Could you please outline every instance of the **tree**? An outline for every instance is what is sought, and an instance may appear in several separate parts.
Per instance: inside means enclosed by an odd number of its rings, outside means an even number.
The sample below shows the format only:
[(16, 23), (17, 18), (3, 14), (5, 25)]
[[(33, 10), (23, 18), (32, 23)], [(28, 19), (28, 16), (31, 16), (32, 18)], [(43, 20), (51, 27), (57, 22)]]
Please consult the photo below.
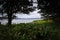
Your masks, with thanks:
[(59, 23), (60, 19), (60, 0), (37, 0), (38, 2), (38, 8), (42, 10), (40, 11), (44, 13), (42, 15), (46, 18), (53, 19), (54, 21), (58, 21)]
[(7, 14), (8, 18), (8, 25), (11, 25), (13, 14), (18, 12), (22, 12), (26, 13), (29, 12), (28, 7), (30, 4), (29, 0), (2, 0), (1, 2), (2, 6), (3, 4), (2, 9), (3, 7), (2, 12)]

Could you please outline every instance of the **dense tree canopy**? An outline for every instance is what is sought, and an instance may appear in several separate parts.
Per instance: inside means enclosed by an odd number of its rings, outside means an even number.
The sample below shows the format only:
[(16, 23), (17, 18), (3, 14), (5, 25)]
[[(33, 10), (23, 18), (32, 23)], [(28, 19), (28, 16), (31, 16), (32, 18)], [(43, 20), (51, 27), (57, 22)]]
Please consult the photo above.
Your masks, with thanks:
[(38, 8), (42, 10), (40, 11), (44, 13), (42, 15), (47, 18), (53, 19), (54, 21), (58, 21), (59, 23), (60, 19), (60, 0), (37, 0), (38, 2)]

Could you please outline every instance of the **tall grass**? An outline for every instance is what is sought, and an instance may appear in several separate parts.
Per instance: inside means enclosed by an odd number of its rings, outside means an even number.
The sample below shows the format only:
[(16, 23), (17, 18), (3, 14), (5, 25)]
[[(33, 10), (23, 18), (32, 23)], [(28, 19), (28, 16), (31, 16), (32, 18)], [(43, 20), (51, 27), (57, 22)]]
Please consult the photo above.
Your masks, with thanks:
[(55, 23), (54, 24), (51, 20), (47, 21), (43, 20), (38, 20), (40, 21), (35, 21), (31, 23), (25, 23), (17, 24), (13, 24), (9, 30), (9, 27), (6, 25), (1, 25), (0, 28), (0, 40), (60, 40), (60, 32), (58, 27), (56, 26), (60, 26), (59, 24)]

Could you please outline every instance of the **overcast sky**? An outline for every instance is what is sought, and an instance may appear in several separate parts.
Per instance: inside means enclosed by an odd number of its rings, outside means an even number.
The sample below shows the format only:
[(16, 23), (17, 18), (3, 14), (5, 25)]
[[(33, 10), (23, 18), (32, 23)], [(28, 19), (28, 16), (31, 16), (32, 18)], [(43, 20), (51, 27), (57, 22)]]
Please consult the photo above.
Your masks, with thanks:
[[(33, 0), (33, 2), (37, 2), (37, 0)], [(32, 0), (28, 0), (30, 1)]]
[[(29, 13), (31, 14), (21, 14), (23, 13), (19, 14), (16, 14), (17, 18), (41, 18), (41, 15), (37, 12), (40, 11), (36, 9), (35, 11), (31, 12)], [(19, 13), (19, 12), (18, 11), (18, 13)]]
[(33, 0), (33, 2), (37, 2), (37, 0)]

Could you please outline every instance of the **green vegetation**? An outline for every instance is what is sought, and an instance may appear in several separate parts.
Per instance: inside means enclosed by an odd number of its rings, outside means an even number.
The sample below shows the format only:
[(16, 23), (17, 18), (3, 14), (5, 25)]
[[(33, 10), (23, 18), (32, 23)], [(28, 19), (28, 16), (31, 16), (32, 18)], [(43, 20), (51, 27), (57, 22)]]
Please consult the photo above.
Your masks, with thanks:
[(59, 30), (60, 25), (58, 23), (54, 23), (50, 20), (46, 21), (42, 20), (37, 20), (39, 21), (35, 21), (31, 23), (24, 23), (18, 24), (14, 24), (10, 27), (9, 27), (6, 25), (1, 25), (0, 28), (0, 40), (60, 40), (60, 30), (59, 32), (60, 28)]

